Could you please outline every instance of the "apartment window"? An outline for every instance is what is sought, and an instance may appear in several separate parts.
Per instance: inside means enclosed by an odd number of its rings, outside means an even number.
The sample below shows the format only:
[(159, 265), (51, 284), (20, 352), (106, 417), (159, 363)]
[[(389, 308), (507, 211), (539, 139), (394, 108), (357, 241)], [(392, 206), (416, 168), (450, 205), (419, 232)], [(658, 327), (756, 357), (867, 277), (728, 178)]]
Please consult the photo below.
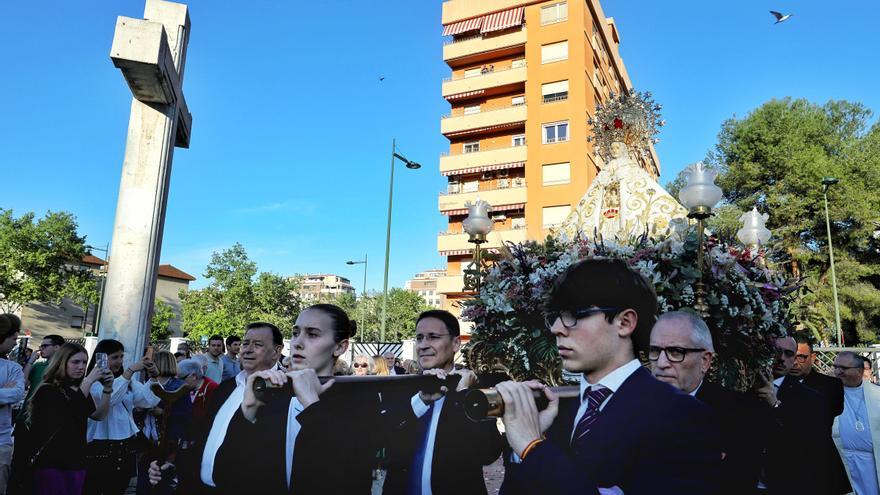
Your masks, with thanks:
[(463, 186), (463, 192), (465, 193), (476, 192), (479, 190), (479, 181), (475, 180), (473, 181), (469, 181), (464, 183)]
[(541, 46), (541, 60), (543, 65), (544, 64), (568, 59), (568, 40), (560, 42), (544, 45)]
[(477, 140), (477, 142), (464, 143), (463, 148), (463, 153), (471, 153), (480, 151), (480, 144)]
[(464, 78), (468, 78), (477, 76), (481, 75), (481, 67), (478, 67), (474, 68), (468, 69), (464, 71)]
[(570, 205), (561, 205), (559, 206), (550, 206), (542, 208), (542, 222), (545, 229), (563, 224), (570, 212)]
[(570, 163), (557, 163), (555, 164), (545, 164), (542, 168), (542, 177), (543, 185), (546, 186), (564, 184), (570, 183)]
[(512, 136), (512, 146), (516, 147), (520, 146), (524, 146), (526, 143), (525, 133), (520, 135), (516, 135)]
[(464, 107), (464, 115), (470, 115), (478, 113), (480, 113), (481, 109), (479, 104), (477, 105), (468, 106)]
[(518, 68), (525, 67), (526, 63), (525, 59), (514, 59), (511, 64), (511, 68), (514, 69)]
[(558, 101), (567, 100), (568, 96), (569, 84), (569, 80), (559, 81), (550, 83), (542, 84), (542, 90), (543, 102), (548, 103)]
[(541, 25), (545, 25), (560, 22), (567, 20), (568, 10), (566, 1), (540, 8), (541, 9)]
[(72, 328), (84, 328), (84, 317), (80, 315), (76, 315), (71, 317), (70, 326)]
[(526, 104), (525, 103), (525, 97), (526, 96), (523, 95), (519, 96), (512, 97), (511, 104), (513, 106), (517, 106)]
[(543, 143), (546, 144), (568, 141), (568, 121), (560, 122), (545, 124), (543, 126)]

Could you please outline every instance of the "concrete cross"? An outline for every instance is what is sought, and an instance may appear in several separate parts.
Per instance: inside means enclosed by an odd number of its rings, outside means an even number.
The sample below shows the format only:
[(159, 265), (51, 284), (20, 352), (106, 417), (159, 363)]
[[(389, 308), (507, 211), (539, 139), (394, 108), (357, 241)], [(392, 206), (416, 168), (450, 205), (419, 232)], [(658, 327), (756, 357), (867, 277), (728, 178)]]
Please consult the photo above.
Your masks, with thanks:
[(140, 358), (150, 332), (174, 147), (188, 148), (191, 128), (191, 118), (182, 91), (182, 84), (190, 26), (187, 5), (160, 0), (147, 0), (143, 20), (125, 17), (118, 17), (111, 52), (112, 63), (120, 69), (133, 94), (123, 167), (98, 334), (101, 339), (117, 339), (125, 345), (125, 366)]

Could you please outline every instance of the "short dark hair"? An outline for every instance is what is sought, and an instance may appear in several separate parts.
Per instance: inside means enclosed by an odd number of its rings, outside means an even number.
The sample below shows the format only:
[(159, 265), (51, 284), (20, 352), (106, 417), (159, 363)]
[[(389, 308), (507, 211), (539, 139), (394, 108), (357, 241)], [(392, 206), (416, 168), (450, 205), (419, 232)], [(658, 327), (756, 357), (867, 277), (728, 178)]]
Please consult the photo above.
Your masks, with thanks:
[(0, 339), (4, 340), (16, 333), (20, 333), (21, 321), (18, 316), (10, 313), (0, 315)]
[(241, 342), (242, 339), (238, 336), (234, 335), (230, 336), (229, 336), (225, 339), (225, 343), (227, 347), (231, 345), (236, 342)]
[(54, 334), (50, 334), (43, 337), (43, 340), (49, 340), (52, 344), (53, 345), (61, 346), (62, 345), (66, 342), (64, 338), (62, 336)]
[(304, 310), (316, 309), (323, 312), (329, 316), (333, 322), (334, 341), (337, 342), (351, 338), (356, 334), (357, 328), (356, 322), (350, 319), (346, 312), (337, 305), (321, 303), (310, 306)]
[(250, 330), (255, 329), (263, 328), (267, 328), (271, 330), (273, 342), (273, 345), (278, 346), (284, 346), (283, 337), (281, 332), (278, 327), (273, 324), (266, 322), (252, 322), (247, 325), (245, 329), (245, 333)]
[(606, 319), (610, 322), (621, 312), (626, 309), (633, 309), (638, 317), (637, 326), (632, 335), (633, 348), (635, 355), (647, 349), (650, 337), (650, 332), (656, 320), (658, 307), (656, 293), (653, 287), (644, 276), (630, 268), (622, 259), (587, 259), (571, 265), (555, 282), (546, 305), (548, 311), (578, 310), (593, 307), (618, 307), (622, 311), (606, 313)]
[(112, 339), (104, 339), (98, 342), (91, 356), (87, 369), (87, 373), (92, 371), (92, 370), (96, 364), (96, 357), (97, 353), (113, 354), (120, 351), (124, 351), (124, 346), (120, 341)]
[(216, 335), (212, 335), (208, 340), (209, 343), (213, 341), (220, 340), (222, 343), (224, 339), (222, 336), (215, 334)]
[(422, 312), (418, 317), (416, 321), (416, 325), (425, 318), (434, 318), (443, 322), (452, 337), (460, 336), (460, 326), (457, 318), (449, 312), (444, 310), (435, 309)]
[(797, 344), (806, 344), (809, 348), (811, 353), (815, 352), (814, 351), (814, 342), (812, 337), (808, 334), (800, 332), (796, 332), (793, 336)]

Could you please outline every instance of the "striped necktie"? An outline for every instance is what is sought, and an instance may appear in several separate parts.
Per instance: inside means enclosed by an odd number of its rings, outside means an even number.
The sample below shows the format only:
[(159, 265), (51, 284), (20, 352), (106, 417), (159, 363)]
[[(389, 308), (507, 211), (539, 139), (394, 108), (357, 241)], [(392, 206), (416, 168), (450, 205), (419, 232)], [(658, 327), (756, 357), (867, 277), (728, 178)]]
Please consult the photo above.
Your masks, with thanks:
[(592, 425), (598, 417), (600, 411), (598, 407), (613, 393), (610, 389), (602, 387), (590, 388), (586, 390), (582, 399), (587, 402), (587, 408), (584, 414), (576, 425), (572, 438), (572, 444), (584, 436), (589, 432)]

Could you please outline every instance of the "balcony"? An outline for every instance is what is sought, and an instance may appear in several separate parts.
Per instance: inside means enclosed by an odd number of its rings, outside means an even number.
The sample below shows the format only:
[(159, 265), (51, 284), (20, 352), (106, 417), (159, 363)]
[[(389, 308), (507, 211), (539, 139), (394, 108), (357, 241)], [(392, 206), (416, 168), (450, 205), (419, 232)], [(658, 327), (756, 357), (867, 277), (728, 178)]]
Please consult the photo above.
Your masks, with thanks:
[(506, 205), (522, 203), (526, 202), (527, 194), (524, 182), (522, 186), (516, 187), (452, 194), (441, 194), (438, 202), (440, 211), (456, 210), (466, 208), (465, 203), (468, 202), (474, 203), (478, 198), (487, 202), (491, 205)]
[(515, 7), (522, 6), (530, 2), (523, 0), (446, 0), (442, 6), (442, 23), (444, 25), (497, 11), (509, 9)]
[(470, 130), (476, 130), (493, 126), (515, 123), (520, 122), (525, 122), (527, 117), (527, 108), (525, 104), (519, 105), (485, 111), (467, 115), (449, 116), (444, 116), (441, 121), (441, 133), (448, 136), (450, 134)]
[(473, 37), (452, 42), (444, 46), (443, 51), (443, 57), (444, 61), (448, 61), (482, 53), (490, 52), (525, 44), (527, 37), (526, 27), (518, 31), (485, 38), (479, 35)]
[(452, 155), (440, 156), (440, 172), (443, 173), (476, 167), (517, 162), (525, 162), (527, 157), (527, 146), (524, 145), (477, 152)]
[(484, 90), (491, 88), (521, 83), (525, 83), (527, 74), (526, 66), (524, 64), (517, 67), (503, 68), (466, 78), (461, 74), (445, 80), (442, 85), (442, 96), (446, 97), (457, 94), (471, 91)]
[[(489, 233), (485, 244), (480, 245), (485, 249), (494, 248), (498, 248), (506, 242), (520, 243), (525, 241), (527, 230), (524, 228), (509, 230), (496, 230)], [(465, 250), (472, 250), (474, 245), (468, 242), (469, 235), (465, 233), (455, 234), (442, 233), (438, 236), (437, 245), (438, 252), (443, 252)]]

